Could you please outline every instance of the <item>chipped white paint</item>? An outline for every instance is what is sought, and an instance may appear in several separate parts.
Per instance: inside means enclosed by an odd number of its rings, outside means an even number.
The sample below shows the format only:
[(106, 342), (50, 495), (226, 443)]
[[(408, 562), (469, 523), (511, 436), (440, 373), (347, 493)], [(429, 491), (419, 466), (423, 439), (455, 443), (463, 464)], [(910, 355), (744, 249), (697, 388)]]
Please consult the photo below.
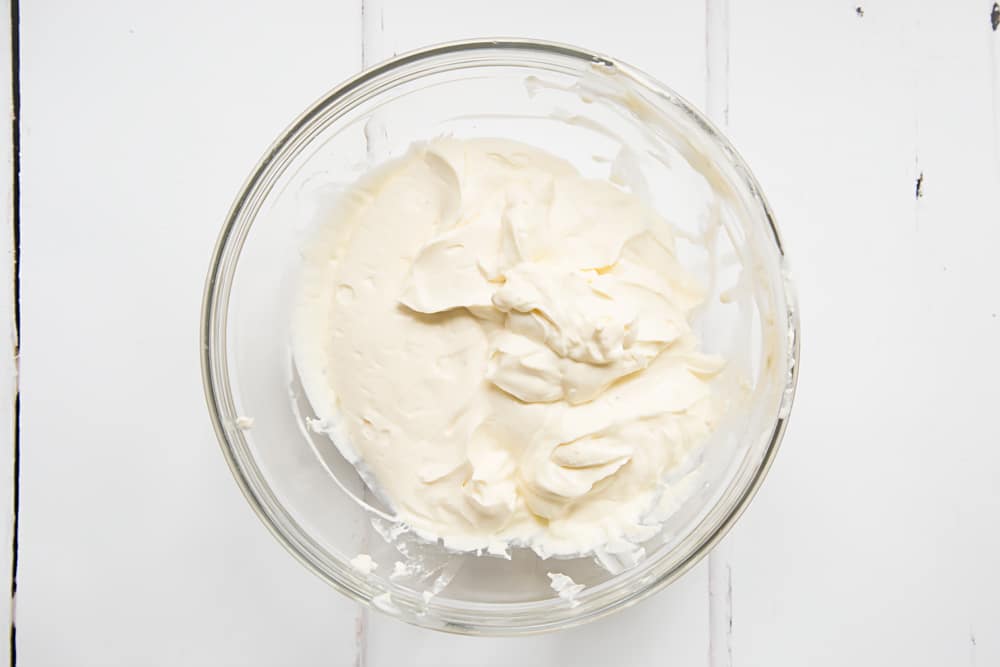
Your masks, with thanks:
[[(243, 665), (601, 665), (619, 662), (625, 646), (634, 665), (987, 665), (1000, 663), (998, 552), (1000, 422), (995, 418), (1000, 360), (1000, 267), (1000, 35), (991, 24), (992, 2), (685, 0), (670, 3), (513, 0), (472, 5), (454, 0), (211, 4), (64, 4), (50, 0), (21, 6), (22, 172), (21, 522), (18, 611), (18, 665), (238, 664)], [(253, 516), (226, 471), (204, 412), (194, 343), (203, 272), (220, 222), (238, 186), (267, 143), (307, 104), (336, 82), (393, 54), (432, 42), (500, 33), (578, 43), (631, 61), (671, 85), (723, 124), (762, 182), (784, 232), (802, 302), (805, 365), (786, 443), (758, 499), (712, 557), (663, 593), (603, 621), (555, 635), (508, 640), (458, 637), (422, 631), (352, 604), (321, 584), (279, 548)], [(0, 368), (0, 457), (10, 462), (14, 358), (4, 353)], [(13, 351), (10, 290), (4, 290), (2, 348)], [(0, 470), (0, 503), (11, 502), (10, 464)], [(168, 407), (169, 420), (149, 420), (150, 404)], [(0, 565), (0, 589), (9, 585), (10, 559)], [(10, 248), (10, 206), (0, 243)], [(9, 545), (10, 512), (0, 536)], [(11, 285), (9, 253), (2, 280)]]

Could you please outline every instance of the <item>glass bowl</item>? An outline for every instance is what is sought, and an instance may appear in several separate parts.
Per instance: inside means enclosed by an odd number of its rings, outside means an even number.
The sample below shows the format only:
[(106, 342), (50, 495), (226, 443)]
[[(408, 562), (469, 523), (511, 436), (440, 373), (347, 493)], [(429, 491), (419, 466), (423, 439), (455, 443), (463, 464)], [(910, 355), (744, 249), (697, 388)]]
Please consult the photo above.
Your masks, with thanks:
[[(209, 410), (226, 459), (251, 506), (281, 543), (313, 572), (346, 595), (419, 626), (468, 634), (518, 634), (562, 628), (592, 620), (634, 603), (671, 583), (698, 562), (732, 525), (760, 485), (782, 438), (794, 394), (798, 349), (798, 320), (779, 233), (758, 184), (732, 146), (704, 116), (663, 84), (617, 60), (565, 45), (517, 40), (482, 40), (441, 45), (403, 55), (358, 75), (330, 92), (299, 117), (267, 151), (236, 199), (222, 230), (206, 283), (201, 334), (203, 377)], [(611, 178), (644, 197), (678, 229), (680, 258), (702, 280), (709, 296), (693, 323), (706, 351), (722, 354), (729, 362), (729, 410), (712, 436), (667, 483), (673, 508), (660, 531), (635, 552), (547, 560), (520, 548), (504, 557), (452, 553), (411, 536), (382, 509), (331, 441), (307, 428), (312, 411), (296, 375), (289, 343), (291, 312), (303, 244), (343, 189), (376, 164), (403, 154), (411, 143), (445, 134), (461, 137), (496, 136), (523, 141), (569, 160), (589, 177)], [(563, 573), (585, 587), (573, 600), (554, 592), (548, 573)], [(349, 562), (361, 553), (369, 554), (378, 567), (369, 573)], [(390, 577), (395, 561), (420, 565), (402, 576)]]

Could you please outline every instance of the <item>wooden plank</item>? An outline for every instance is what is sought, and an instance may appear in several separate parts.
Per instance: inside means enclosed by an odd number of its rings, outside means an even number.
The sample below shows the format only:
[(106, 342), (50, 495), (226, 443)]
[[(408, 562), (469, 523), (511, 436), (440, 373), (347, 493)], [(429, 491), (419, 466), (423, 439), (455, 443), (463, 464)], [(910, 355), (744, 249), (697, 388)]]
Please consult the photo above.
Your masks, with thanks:
[(23, 144), (21, 518), (17, 613), (18, 665), (346, 665), (353, 657), (354, 605), (312, 576), (277, 544), (254, 516), (233, 481), (215, 442), (202, 398), (197, 337), (201, 292), (211, 250), (226, 211), (247, 173), (276, 134), (314, 99), (361, 66), (358, 6), (300, 0), (286, 3), (22, 3)]
[(1000, 663), (1000, 593), (997, 470), (1000, 465), (996, 378), (1000, 372), (1000, 272), (995, 257), (1000, 244), (997, 68), (1000, 37), (990, 26), (991, 2), (860, 2), (809, 3), (742, 0), (733, 3), (730, 112), (731, 134), (764, 184), (786, 237), (801, 298), (803, 359), (799, 392), (785, 444), (768, 481), (731, 538), (733, 583), (733, 665), (812, 664), (986, 665)]
[(604, 667), (609, 665), (650, 666), (669, 664), (697, 667), (706, 664), (708, 653), (707, 564), (703, 563), (662, 592), (636, 606), (584, 626), (545, 635), (516, 638), (488, 638), (445, 635), (412, 627), (372, 611), (367, 638), (367, 666), (451, 667), (509, 667), (547, 667), (562, 665)]
[[(542, 3), (526, 0), (472, 5), (451, 0), (411, 3), (400, 0), (369, 0), (365, 1), (365, 49), (371, 63), (425, 45), (477, 36), (518, 36), (565, 42), (604, 52), (627, 61), (666, 82), (697, 105), (705, 101), (705, 6), (701, 0), (657, 4), (628, 0), (609, 7), (606, 3), (565, 1)], [(668, 655), (673, 664), (707, 665), (709, 650), (708, 565), (704, 562), (669, 589), (623, 613), (581, 628), (546, 636), (512, 639), (466, 638), (418, 631), (377, 613), (369, 614), (359, 661), (375, 667), (403, 664), (435, 666), (473, 664), (530, 666), (555, 664), (604, 665), (620, 660), (626, 645), (631, 665), (660, 665)]]

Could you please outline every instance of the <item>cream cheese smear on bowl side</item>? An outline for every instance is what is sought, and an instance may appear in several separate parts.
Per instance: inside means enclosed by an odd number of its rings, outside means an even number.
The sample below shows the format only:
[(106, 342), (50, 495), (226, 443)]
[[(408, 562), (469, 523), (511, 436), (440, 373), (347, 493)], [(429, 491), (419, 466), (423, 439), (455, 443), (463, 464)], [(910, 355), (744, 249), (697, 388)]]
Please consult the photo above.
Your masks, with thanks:
[(619, 543), (636, 544), (657, 533), (656, 511), (666, 499), (664, 477), (681, 467), (712, 430), (725, 407), (709, 383), (724, 368), (724, 359), (703, 352), (690, 324), (692, 315), (705, 293), (678, 260), (671, 225), (635, 195), (607, 181), (586, 179), (566, 161), (527, 145), (506, 140), (441, 138), (412, 146), (405, 156), (386, 163), (350, 188), (308, 241), (293, 322), (293, 352), (298, 373), (317, 417), (311, 426), (326, 433), (398, 519), (424, 539), (441, 540), (448, 550), (505, 553), (510, 546), (530, 547), (543, 557), (584, 555)]

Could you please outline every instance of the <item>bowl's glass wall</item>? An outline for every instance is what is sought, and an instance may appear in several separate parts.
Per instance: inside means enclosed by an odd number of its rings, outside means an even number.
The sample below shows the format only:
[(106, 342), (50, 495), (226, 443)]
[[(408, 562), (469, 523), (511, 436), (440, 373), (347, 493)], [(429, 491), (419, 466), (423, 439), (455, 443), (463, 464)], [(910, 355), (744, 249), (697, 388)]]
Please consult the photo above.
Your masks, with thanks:
[[(783, 252), (765, 204), (739, 157), (685, 102), (630, 68), (568, 49), (544, 45), (482, 43), (443, 47), (404, 58), (368, 73), (331, 94), (298, 121), (272, 149), (238, 201), (223, 235), (205, 298), (206, 386), (227, 455), (250, 500), (282, 541), (316, 572), (346, 592), (420, 625), (470, 632), (508, 633), (552, 628), (592, 618), (637, 599), (688, 569), (740, 511), (760, 479), (779, 440), (793, 391), (797, 322), (786, 285)], [(707, 350), (723, 354), (746, 384), (718, 387), (734, 396), (731, 413), (688, 468), (698, 472), (677, 482), (676, 509), (661, 534), (646, 544), (646, 558), (614, 577), (591, 557), (545, 562), (530, 552), (515, 551), (511, 560), (451, 554), (411, 541), (402, 547), (419, 551), (429, 576), (388, 579), (400, 547), (379, 535), (390, 524), (365, 505), (371, 502), (362, 482), (326, 437), (309, 432), (304, 419), (313, 413), (296, 379), (289, 347), (289, 325), (300, 249), (341, 191), (374, 165), (403, 154), (412, 143), (445, 134), (462, 137), (496, 136), (524, 141), (568, 159), (588, 176), (616, 179), (644, 196), (681, 232), (680, 253), (711, 293), (695, 324)], [(563, 572), (587, 587), (574, 608), (553, 594), (547, 572)], [(359, 575), (346, 561), (361, 552), (371, 554), (380, 566), (370, 578)], [(451, 582), (427, 604), (420, 593)], [(241, 416), (253, 418), (253, 428), (241, 430), (235, 422)]]

